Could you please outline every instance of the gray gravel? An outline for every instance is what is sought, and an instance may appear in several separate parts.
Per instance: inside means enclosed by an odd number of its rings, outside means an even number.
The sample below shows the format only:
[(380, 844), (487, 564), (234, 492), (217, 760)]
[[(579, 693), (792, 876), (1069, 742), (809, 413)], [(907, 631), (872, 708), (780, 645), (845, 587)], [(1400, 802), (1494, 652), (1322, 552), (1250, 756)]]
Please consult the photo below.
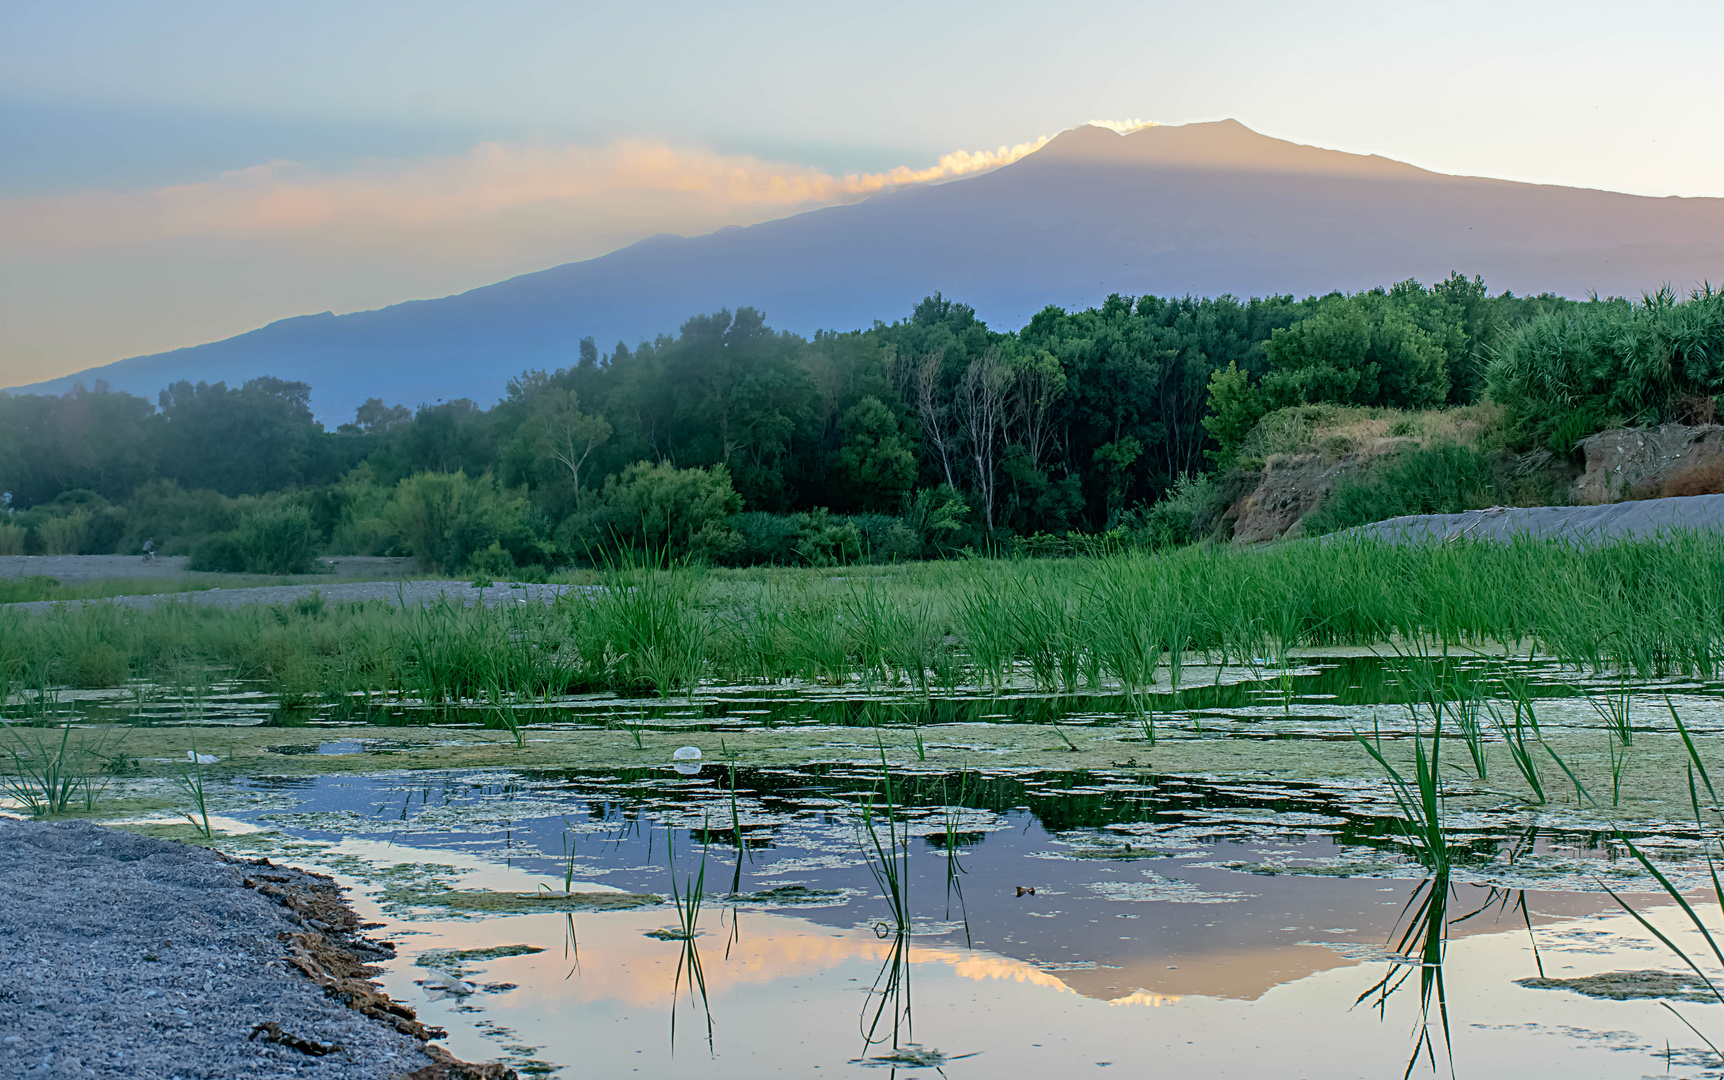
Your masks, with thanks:
[[(0, 819), (0, 1077), (236, 1078), (241, 1077), (386, 1078), (429, 1064), (414, 1040), (343, 1006), (286, 964), (276, 933), (295, 929), (287, 910), (243, 885), (244, 869), (208, 850), (77, 822), (50, 824)], [(346, 1048), (321, 1058), (246, 1038), (255, 1024), (272, 1020), (294, 1035)], [(275, 867), (270, 874), (297, 875), (291, 868)]]
[[(162, 556), (147, 562), (135, 555), (66, 555), (62, 556), (0, 556), (0, 578), (45, 576), (54, 578), (64, 584), (98, 581), (154, 578), (180, 580), (189, 579), (219, 579), (225, 576), (189, 571), (187, 556)], [(407, 558), (349, 556), (333, 556), (319, 559), (324, 574), (347, 579), (362, 578), (370, 580), (407, 577), (417, 572), (415, 560)], [(302, 580), (315, 580), (319, 575), (297, 575)]]
[(499, 583), (481, 591), (466, 580), (421, 580), (417, 581), (354, 582), (213, 589), (175, 593), (118, 596), (99, 599), (70, 601), (38, 601), (0, 605), (0, 610), (43, 611), (62, 605), (113, 604), (129, 607), (152, 607), (163, 604), (182, 603), (209, 606), (234, 607), (252, 604), (285, 604), (320, 593), (327, 602), (381, 600), (397, 604), (418, 605), (447, 598), (468, 607), (481, 601), (488, 605), (529, 602), (549, 603), (563, 593), (592, 587), (546, 584), (519, 584)]
[(1490, 509), (1456, 514), (1403, 516), (1347, 531), (1395, 541), (1471, 538), (1506, 541), (1518, 535), (1567, 539), (1580, 543), (1653, 536), (1673, 530), (1724, 530), (1724, 493), (1588, 506)]

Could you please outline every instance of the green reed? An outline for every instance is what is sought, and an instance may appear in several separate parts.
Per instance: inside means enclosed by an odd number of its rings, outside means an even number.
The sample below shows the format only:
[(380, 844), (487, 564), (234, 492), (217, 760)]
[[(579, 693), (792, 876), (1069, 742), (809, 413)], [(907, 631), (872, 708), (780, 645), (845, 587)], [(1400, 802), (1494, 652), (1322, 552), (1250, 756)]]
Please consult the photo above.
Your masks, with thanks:
[(190, 756), (190, 767), (182, 771), (176, 779), (180, 788), (192, 800), (195, 813), (183, 810), (181, 814), (206, 840), (213, 840), (213, 830), (209, 819), (207, 794), (205, 786), (201, 756), (194, 741)]
[(672, 834), (667, 830), (666, 842), (670, 871), (671, 896), (677, 924), (666, 936), (681, 943), (677, 968), (673, 980), (673, 994), (671, 1006), (671, 1043), (674, 1050), (677, 1011), (676, 1007), (685, 979), (691, 990), (691, 1001), (698, 992), (705, 1020), (708, 1045), (712, 1046), (714, 1031), (707, 988), (697, 943), (699, 918), (705, 895), (706, 850), (704, 844), (697, 874), (687, 879), (682, 889), (678, 889)]
[(1446, 875), (1451, 861), (1451, 853), (1443, 820), (1444, 802), (1439, 773), (1442, 743), (1442, 712), (1435, 712), (1428, 754), (1425, 747), (1424, 734), (1416, 725), (1411, 741), (1414, 752), (1412, 778), (1408, 779), (1389, 762), (1382, 749), (1380, 733), (1375, 731), (1371, 740), (1355, 732), (1355, 738), (1386, 773), (1399, 813), (1395, 823), (1418, 861), (1433, 872)]
[[(1538, 745), (1538, 725), (1530, 693), (1523, 679), (1513, 683), (1505, 679), (1504, 684), (1511, 691), (1507, 711), (1500, 703), (1488, 696), (1483, 699), (1483, 704), (1504, 743), (1517, 770), (1532, 792), (1535, 803), (1543, 805), (1547, 800), (1534, 748)], [(1533, 741), (1529, 744), (1529, 734)]]
[(7, 751), (12, 763), (11, 773), (5, 778), (6, 788), (33, 817), (47, 817), (67, 812), (81, 785), (86, 789), (89, 808), (94, 809), (95, 793), (91, 786), (93, 776), (79, 765), (84, 756), (81, 745), (74, 748), (70, 741), (72, 724), (61, 724), (61, 737), (57, 744), (50, 740), (45, 742), (38, 733), (30, 741), (12, 723), (5, 726), (8, 737)]
[[(1233, 657), (1251, 668), (1267, 657), (1283, 674), (1283, 708), (1290, 710), (1295, 652), (1304, 648), (1422, 642), (1437, 651), (1496, 643), (1615, 676), (1619, 690), (1596, 699), (1621, 743), (1632, 742), (1625, 689), (1652, 677), (1715, 673), (1724, 643), (1724, 536), (1679, 533), (1587, 547), (1551, 540), (1398, 545), (1344, 535), (1257, 550), (1201, 546), (1162, 553), (1129, 552), (1062, 560), (974, 560), (856, 569), (840, 578), (809, 570), (717, 571), (639, 559), (612, 566), (553, 604), (336, 604), (223, 608), (170, 604), (151, 609), (88, 605), (38, 613), (0, 611), (0, 680), (7, 684), (6, 711), (43, 721), (65, 710), (56, 697), (63, 687), (172, 682), (175, 672), (207, 671), (222, 679), (261, 679), (297, 708), (370, 715), (403, 697), (440, 709), (480, 702), (494, 682), (520, 702), (597, 689), (668, 697), (715, 679), (803, 680), (957, 688), (968, 678), (997, 693), (1020, 676), (1048, 692), (1065, 693), (1108, 680), (1135, 714), (1164, 662), (1180, 696), (1192, 658)], [(1482, 747), (1487, 726), (1463, 710), (1447, 719), (1451, 731)]]

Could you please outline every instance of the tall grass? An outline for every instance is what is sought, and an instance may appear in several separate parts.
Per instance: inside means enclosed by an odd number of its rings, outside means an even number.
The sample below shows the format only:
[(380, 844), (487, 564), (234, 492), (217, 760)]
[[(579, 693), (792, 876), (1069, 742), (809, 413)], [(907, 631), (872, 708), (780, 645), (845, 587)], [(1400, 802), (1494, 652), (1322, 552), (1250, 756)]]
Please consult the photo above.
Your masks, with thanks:
[[(1287, 677), (1283, 705), (1289, 709), (1296, 651), (1321, 646), (1451, 649), (1496, 643), (1616, 677), (1619, 690), (1598, 700), (1620, 742), (1632, 741), (1625, 688), (1673, 673), (1714, 677), (1724, 650), (1724, 536), (1679, 533), (1592, 547), (1532, 539), (1400, 546), (1350, 535), (1250, 551), (1210, 547), (1056, 560), (975, 560), (858, 570), (841, 577), (797, 570), (711, 571), (638, 562), (604, 570), (597, 587), (573, 591), (550, 606), (515, 602), (472, 608), (445, 601), (401, 610), (387, 603), (225, 608), (167, 604), (149, 610), (88, 605), (32, 614), (0, 609), (0, 709), (13, 719), (27, 714), (26, 689), (49, 714), (54, 687), (122, 685), (129, 679), (166, 684), (187, 671), (261, 680), (299, 707), (364, 716), (398, 699), (441, 709), (523, 702), (596, 689), (662, 697), (686, 693), (704, 682), (775, 682), (789, 678), (837, 686), (979, 687), (991, 693), (1030, 686), (1059, 695), (1099, 685), (1123, 693), (1133, 713), (1147, 713), (1157, 692), (1184, 693), (1189, 667), (1200, 659), (1274, 667)], [(1445, 688), (1450, 730), (1481, 746), (1487, 729), (1465, 685)]]

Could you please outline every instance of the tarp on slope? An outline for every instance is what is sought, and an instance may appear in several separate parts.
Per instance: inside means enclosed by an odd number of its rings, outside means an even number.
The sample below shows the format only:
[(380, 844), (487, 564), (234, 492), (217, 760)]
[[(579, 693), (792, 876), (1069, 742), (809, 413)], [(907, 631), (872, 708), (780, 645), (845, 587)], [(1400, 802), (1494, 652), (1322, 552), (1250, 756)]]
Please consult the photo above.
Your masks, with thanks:
[(1346, 533), (1404, 542), (1472, 538), (1506, 541), (1518, 536), (1570, 538), (1578, 542), (1600, 542), (1628, 538), (1646, 537), (1677, 530), (1724, 530), (1724, 493), (1586, 506), (1522, 508), (1496, 508), (1455, 514), (1403, 516), (1359, 527)]

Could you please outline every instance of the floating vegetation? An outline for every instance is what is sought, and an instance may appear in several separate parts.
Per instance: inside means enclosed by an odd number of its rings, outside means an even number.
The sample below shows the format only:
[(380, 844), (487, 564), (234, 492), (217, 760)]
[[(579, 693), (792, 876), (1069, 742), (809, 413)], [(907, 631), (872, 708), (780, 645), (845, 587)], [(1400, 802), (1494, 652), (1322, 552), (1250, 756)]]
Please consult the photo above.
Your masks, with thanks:
[(427, 892), (413, 895), (410, 901), (414, 906), (447, 908), (454, 911), (496, 914), (521, 914), (544, 911), (611, 911), (658, 905), (665, 901), (660, 895), (600, 891), (580, 892), (556, 892), (545, 890), (534, 892), (501, 892), (486, 890), (451, 890), (440, 892)]
[(1517, 985), (1535, 989), (1551, 989), (1566, 990), (1594, 998), (1619, 1001), (1653, 999), (1699, 1003), (1716, 1003), (1717, 999), (1703, 981), (1691, 975), (1651, 969), (1600, 973), (1596, 975), (1567, 978), (1534, 977), (1514, 980)]

